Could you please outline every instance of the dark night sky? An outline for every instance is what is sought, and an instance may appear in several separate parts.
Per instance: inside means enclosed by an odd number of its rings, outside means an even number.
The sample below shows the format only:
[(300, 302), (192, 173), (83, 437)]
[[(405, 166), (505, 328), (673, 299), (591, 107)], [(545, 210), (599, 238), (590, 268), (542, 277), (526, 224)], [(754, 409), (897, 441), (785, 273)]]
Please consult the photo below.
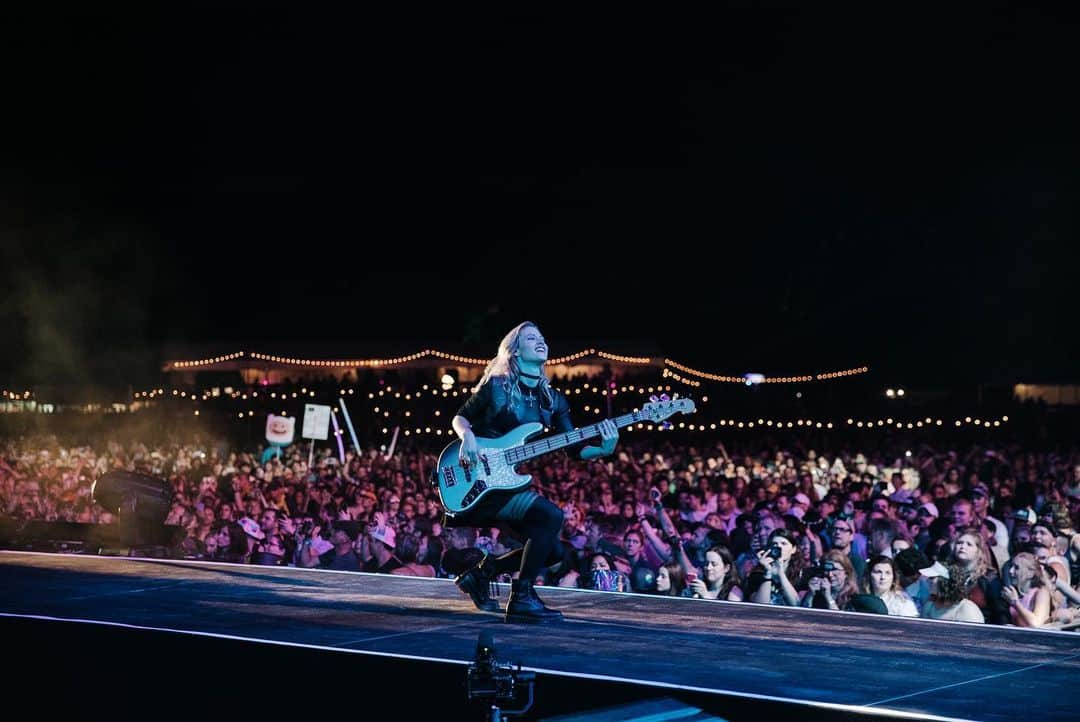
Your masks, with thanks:
[(1075, 89), (1077, 24), (1048, 12), (997, 5), (977, 16), (903, 16), (733, 7), (703, 15), (509, 14), (462, 12), (339, 15), (296, 5), (184, 6), (168, 11), (6, 16), (0, 34), (5, 73), (0, 218), (0, 330), (8, 340), (0, 367), (0, 383), (124, 379), (153, 371), (164, 344), (179, 343), (300, 353), (316, 349), (350, 354), (440, 346), (489, 356), (504, 330), (525, 317), (540, 322), (558, 355), (588, 342), (640, 342), (711, 371), (803, 372), (868, 364), (895, 378), (922, 380), (1077, 380), (1076, 286), (1080, 159)]

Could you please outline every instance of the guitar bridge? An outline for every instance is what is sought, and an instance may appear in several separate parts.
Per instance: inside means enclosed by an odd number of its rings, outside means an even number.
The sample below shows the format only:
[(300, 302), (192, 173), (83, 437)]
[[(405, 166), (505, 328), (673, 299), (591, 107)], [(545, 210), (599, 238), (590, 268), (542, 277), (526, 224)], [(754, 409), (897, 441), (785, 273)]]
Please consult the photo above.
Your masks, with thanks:
[(444, 483), (446, 487), (453, 487), (456, 483), (456, 479), (454, 473), (453, 468), (448, 466), (443, 468)]

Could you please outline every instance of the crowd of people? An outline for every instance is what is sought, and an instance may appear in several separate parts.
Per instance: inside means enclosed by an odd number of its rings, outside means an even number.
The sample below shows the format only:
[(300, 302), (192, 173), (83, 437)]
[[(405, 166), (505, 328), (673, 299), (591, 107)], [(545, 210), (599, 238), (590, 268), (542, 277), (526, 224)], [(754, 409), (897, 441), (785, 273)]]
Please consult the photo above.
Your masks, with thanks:
[[(895, 446), (886, 440), (874, 447), (817, 452), (794, 443), (783, 449), (765, 437), (732, 440), (671, 435), (622, 437), (613, 456), (584, 461), (557, 452), (531, 461), (535, 491), (561, 508), (563, 561), (540, 570), (535, 584), (1049, 628), (1073, 628), (1080, 606), (1080, 450), (1030, 451), (1014, 445), (979, 445), (961, 449)], [(381, 448), (346, 451), (344, 464), (329, 446), (320, 449), (309, 467), (307, 445), (239, 450), (179, 441), (152, 448), (137, 442), (70, 447), (48, 437), (25, 437), (0, 444), (0, 516), (15, 520), (115, 523), (116, 511), (101, 508), (91, 497), (91, 482), (113, 468), (140, 471), (166, 478), (174, 494), (165, 524), (175, 530), (170, 552), (178, 558), (455, 578), (487, 555), (501, 555), (521, 543), (503, 527), (448, 527), (429, 477), (440, 452), (433, 439), (404, 440), (390, 456)]]

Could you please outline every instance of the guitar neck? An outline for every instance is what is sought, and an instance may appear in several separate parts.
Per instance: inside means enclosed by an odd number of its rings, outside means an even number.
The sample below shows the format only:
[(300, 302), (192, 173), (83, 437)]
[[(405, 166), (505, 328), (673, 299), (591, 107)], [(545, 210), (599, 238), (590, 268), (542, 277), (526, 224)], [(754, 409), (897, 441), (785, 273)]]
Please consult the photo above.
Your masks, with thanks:
[[(568, 446), (600, 436), (599, 424), (595, 424), (545, 438), (540, 440), (507, 450), (507, 461), (512, 464), (516, 464)], [(612, 419), (618, 428), (628, 426), (641, 421), (645, 418), (640, 412), (632, 412)]]

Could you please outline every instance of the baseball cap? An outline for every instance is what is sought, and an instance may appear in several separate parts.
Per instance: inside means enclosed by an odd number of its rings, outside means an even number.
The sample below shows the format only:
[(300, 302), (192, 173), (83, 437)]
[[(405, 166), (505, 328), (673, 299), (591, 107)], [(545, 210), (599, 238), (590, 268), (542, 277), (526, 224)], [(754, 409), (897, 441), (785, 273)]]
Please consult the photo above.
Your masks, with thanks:
[(920, 569), (920, 574), (929, 578), (939, 577), (949, 579), (949, 573), (947, 568), (939, 561), (934, 561), (930, 566)]
[(923, 510), (924, 511), (931, 516), (936, 519), (940, 517), (939, 511), (936, 505), (932, 502), (928, 502), (919, 506), (919, 510)]
[(1037, 516), (1034, 510), (1030, 507), (1024, 507), (1016, 510), (1013, 515), (1013, 519), (1024, 524), (1032, 524), (1037, 520)]
[(913, 547), (902, 550), (894, 556), (894, 560), (900, 572), (906, 576), (911, 576), (931, 566), (931, 563), (923, 552)]

